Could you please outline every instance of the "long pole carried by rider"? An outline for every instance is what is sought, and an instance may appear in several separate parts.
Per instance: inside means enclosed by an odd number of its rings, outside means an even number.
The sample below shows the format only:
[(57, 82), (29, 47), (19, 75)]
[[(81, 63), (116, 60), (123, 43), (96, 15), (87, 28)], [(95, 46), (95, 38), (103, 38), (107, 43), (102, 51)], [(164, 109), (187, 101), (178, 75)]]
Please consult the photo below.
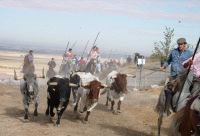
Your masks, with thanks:
[(63, 60), (64, 62), (64, 57), (66, 52), (67, 52), (69, 46), (69, 42), (68, 40), (67, 46), (63, 54)]
[(89, 43), (89, 40), (88, 40), (85, 46), (81, 56), (82, 58), (84, 55), (86, 50)]
[[(92, 49), (95, 45), (98, 37), (100, 33), (99, 31), (95, 39), (93, 45), (92, 43), (92, 48), (90, 50), (89, 55), (91, 53)], [(87, 59), (88, 61), (89, 56), (88, 54)]]
[(72, 50), (75, 46), (77, 42), (76, 40), (73, 45), (72, 44), (71, 48)]

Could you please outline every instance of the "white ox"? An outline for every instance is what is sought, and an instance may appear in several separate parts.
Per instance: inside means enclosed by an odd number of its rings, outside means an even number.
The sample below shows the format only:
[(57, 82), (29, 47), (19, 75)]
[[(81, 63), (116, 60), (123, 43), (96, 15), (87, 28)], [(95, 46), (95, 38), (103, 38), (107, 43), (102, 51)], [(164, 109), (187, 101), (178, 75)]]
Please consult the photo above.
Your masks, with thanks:
[(111, 103), (111, 112), (112, 110), (115, 114), (116, 113), (114, 109), (115, 100), (119, 100), (118, 102), (117, 113), (120, 113), (121, 112), (120, 109), (121, 104), (124, 99), (125, 95), (127, 92), (127, 76), (129, 77), (133, 77), (134, 79), (135, 75), (126, 74), (122, 74), (122, 73), (115, 71), (111, 71), (113, 72), (109, 73), (106, 79), (106, 85), (110, 87), (107, 90), (107, 97), (106, 106), (108, 106), (108, 101), (112, 102)]
[(78, 88), (77, 93), (77, 99), (75, 107), (74, 106), (74, 111), (77, 112), (78, 108), (79, 102), (81, 99), (79, 112), (82, 113), (86, 111), (87, 111), (87, 113), (84, 119), (84, 121), (88, 121), (88, 117), (91, 112), (96, 106), (98, 104), (98, 100), (100, 95), (100, 89), (104, 88), (105, 86), (101, 84), (101, 83), (98, 78), (99, 77), (96, 77), (90, 73), (80, 72), (75, 73), (78, 74), (80, 76), (81, 80), (81, 87)]

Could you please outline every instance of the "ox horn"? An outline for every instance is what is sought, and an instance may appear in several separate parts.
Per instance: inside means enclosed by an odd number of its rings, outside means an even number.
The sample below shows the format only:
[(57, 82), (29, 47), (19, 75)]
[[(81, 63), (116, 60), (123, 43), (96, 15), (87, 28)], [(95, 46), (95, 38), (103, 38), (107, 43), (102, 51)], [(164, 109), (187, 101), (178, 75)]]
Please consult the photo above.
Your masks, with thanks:
[(136, 76), (137, 75), (127, 74), (126, 73), (127, 77), (135, 78)]
[(55, 86), (59, 84), (56, 82), (48, 82), (47, 85), (50, 85)]
[(37, 78), (45, 78), (44, 69), (43, 67), (42, 72), (42, 76), (37, 76)]
[(14, 80), (18, 80), (23, 79), (22, 77), (18, 78), (16, 72), (15, 68), (14, 70)]
[(69, 83), (69, 86), (72, 87), (78, 87), (78, 85), (73, 83)]
[(102, 86), (106, 88), (111, 88), (105, 84), (101, 84)]

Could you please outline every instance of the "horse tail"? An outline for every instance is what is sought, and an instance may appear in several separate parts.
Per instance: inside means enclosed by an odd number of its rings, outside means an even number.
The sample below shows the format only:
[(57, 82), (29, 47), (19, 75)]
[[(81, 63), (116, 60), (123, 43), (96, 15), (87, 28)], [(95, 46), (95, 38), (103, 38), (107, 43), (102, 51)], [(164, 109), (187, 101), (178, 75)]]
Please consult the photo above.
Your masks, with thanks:
[(182, 108), (182, 109), (172, 116), (172, 119), (169, 130), (169, 136), (181, 136), (181, 134), (179, 132), (179, 128), (184, 116), (184, 112), (185, 108)]

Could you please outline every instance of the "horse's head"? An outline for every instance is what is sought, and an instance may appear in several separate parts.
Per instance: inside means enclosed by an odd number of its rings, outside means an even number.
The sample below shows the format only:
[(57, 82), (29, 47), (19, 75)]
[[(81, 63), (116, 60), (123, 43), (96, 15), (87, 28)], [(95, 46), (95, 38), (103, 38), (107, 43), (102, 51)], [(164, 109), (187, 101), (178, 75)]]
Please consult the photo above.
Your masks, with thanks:
[(24, 92), (28, 97), (29, 101), (32, 101), (33, 100), (35, 95), (36, 95), (37, 92), (35, 91), (38, 91), (38, 85), (36, 79), (36, 75), (34, 74), (27, 74), (25, 75), (24, 76), (24, 81), (25, 81), (24, 85), (25, 83), (24, 88)]
[(111, 86), (111, 91), (113, 89), (114, 90), (118, 93), (123, 92), (121, 93), (126, 93), (127, 91), (127, 75), (125, 74), (118, 73), (116, 77), (115, 79), (114, 77), (114, 81)]

